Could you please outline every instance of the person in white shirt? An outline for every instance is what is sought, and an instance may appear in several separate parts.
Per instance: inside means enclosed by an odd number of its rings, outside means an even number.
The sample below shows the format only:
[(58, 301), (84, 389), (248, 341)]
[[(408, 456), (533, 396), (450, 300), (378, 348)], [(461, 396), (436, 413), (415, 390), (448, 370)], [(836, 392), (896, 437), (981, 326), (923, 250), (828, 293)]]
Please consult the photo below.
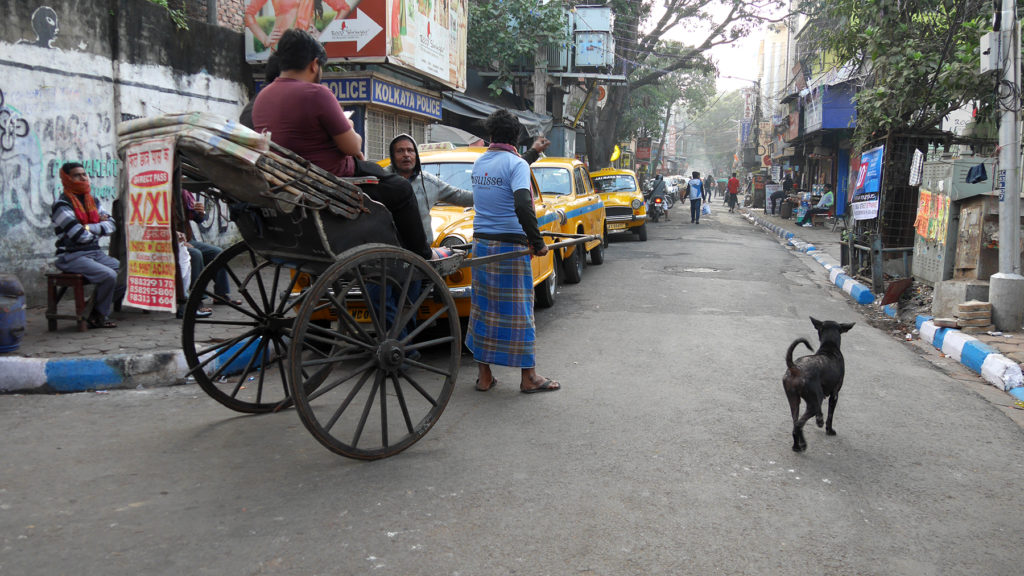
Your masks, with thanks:
[(798, 224), (804, 227), (811, 227), (813, 215), (823, 213), (829, 212), (834, 203), (834, 196), (830, 185), (825, 184), (825, 192), (821, 197), (818, 203), (812, 208), (808, 209), (804, 216)]

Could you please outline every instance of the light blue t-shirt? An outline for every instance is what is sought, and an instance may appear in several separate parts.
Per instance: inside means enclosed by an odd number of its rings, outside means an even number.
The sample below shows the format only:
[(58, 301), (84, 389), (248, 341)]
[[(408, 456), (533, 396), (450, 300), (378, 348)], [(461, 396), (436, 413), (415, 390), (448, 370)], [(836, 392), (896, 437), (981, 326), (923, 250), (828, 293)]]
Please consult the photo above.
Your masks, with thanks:
[(509, 151), (491, 150), (481, 156), (475, 161), (472, 172), (472, 183), (475, 214), (474, 221), (474, 231), (490, 234), (525, 234), (523, 229), (515, 213), (514, 191), (520, 189), (530, 189), (530, 170), (526, 161)]
[(688, 195), (689, 199), (698, 199), (702, 197), (703, 193), (703, 182), (698, 178), (694, 178), (688, 181), (689, 193)]

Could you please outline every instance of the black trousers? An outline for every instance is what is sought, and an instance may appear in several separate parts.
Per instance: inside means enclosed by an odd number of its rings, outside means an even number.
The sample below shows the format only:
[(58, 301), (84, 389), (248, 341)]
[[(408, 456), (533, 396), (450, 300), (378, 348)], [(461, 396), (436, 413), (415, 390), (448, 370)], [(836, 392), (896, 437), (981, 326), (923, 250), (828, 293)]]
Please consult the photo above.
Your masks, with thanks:
[[(771, 205), (771, 213), (773, 216), (776, 212), (776, 201), (784, 199), (787, 195), (787, 192), (783, 191), (773, 193), (770, 197)], [(781, 203), (780, 205), (780, 211), (781, 209)]]
[(376, 176), (380, 182), (375, 185), (364, 185), (360, 188), (372, 199), (381, 203), (390, 211), (397, 230), (401, 246), (428, 260), (431, 258), (431, 251), (419, 212), (417, 201), (409, 181), (396, 174), (388, 173), (376, 163), (355, 159), (355, 176)]

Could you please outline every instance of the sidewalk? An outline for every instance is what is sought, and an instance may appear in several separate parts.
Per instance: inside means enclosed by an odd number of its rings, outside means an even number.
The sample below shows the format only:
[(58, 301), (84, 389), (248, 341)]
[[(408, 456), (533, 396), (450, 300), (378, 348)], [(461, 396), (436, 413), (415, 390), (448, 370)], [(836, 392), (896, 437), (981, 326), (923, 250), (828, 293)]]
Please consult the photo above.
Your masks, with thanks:
[[(56, 331), (48, 332), (44, 305), (32, 301), (26, 311), (26, 333), (17, 350), (0, 355), (0, 393), (23, 392), (59, 393), (101, 389), (148, 387), (183, 383), (187, 367), (181, 349), (181, 321), (168, 313), (147, 312), (127, 307), (111, 316), (119, 327), (110, 329), (94, 329), (78, 333), (76, 323), (68, 320), (58, 322)], [(61, 301), (61, 310), (71, 313), (71, 298), (67, 297)]]
[[(1018, 401), (1024, 401), (1024, 384), (1021, 369), (1024, 358), (1024, 332), (981, 334), (968, 334), (956, 329), (937, 327), (932, 323), (930, 313), (916, 316), (915, 326), (906, 331), (913, 330), (921, 339), (978, 374), (988, 383), (1007, 392)], [(830, 281), (849, 295), (852, 300), (864, 306), (873, 308), (891, 318), (898, 318), (898, 303), (880, 307), (881, 295), (873, 294), (868, 286), (846, 275), (840, 266), (842, 223), (833, 233), (831, 223), (824, 227), (807, 228), (799, 226), (794, 219), (785, 219), (767, 214), (761, 209), (743, 208), (743, 212), (748, 220), (768, 232), (776, 235), (796, 250), (808, 254), (822, 266)]]

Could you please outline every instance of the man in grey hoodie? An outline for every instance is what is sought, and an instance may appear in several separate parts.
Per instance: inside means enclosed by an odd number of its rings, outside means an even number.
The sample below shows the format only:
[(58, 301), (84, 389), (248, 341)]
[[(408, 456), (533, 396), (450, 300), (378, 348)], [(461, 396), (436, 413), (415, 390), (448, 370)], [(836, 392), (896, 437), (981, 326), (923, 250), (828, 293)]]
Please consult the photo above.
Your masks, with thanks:
[(391, 141), (389, 149), (391, 164), (385, 169), (407, 179), (410, 183), (417, 200), (417, 204), (424, 229), (429, 243), (433, 243), (433, 232), (431, 224), (430, 208), (439, 202), (468, 207), (474, 206), (472, 192), (452, 186), (431, 173), (422, 171), (417, 144), (413, 138), (406, 134), (401, 134)]
[[(469, 207), (473, 206), (473, 199), (471, 191), (452, 186), (431, 173), (422, 171), (417, 143), (409, 134), (400, 134), (393, 139), (388, 147), (391, 163), (385, 170), (408, 179), (415, 194), (421, 218), (429, 244), (433, 243), (433, 232), (431, 224), (430, 209), (439, 202), (445, 202), (453, 205)], [(545, 136), (539, 136), (528, 151), (522, 155), (528, 164), (533, 164), (551, 143)]]

